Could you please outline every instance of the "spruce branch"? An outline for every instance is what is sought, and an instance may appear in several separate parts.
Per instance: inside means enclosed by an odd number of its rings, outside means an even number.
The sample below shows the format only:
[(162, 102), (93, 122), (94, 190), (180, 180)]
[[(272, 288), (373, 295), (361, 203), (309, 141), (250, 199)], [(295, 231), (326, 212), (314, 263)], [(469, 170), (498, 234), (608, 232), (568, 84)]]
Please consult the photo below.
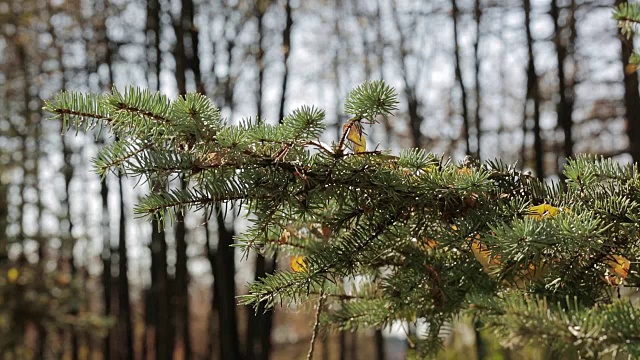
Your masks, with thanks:
[[(239, 300), (243, 304), (266, 304), (266, 310), (278, 303), (299, 303), (319, 295), (318, 318), (314, 327), (381, 328), (395, 320), (428, 322), (430, 330), (415, 340), (421, 354), (438, 348), (447, 323), (463, 312), (476, 293), (487, 301), (474, 301), (480, 314), (504, 334), (532, 339), (554, 336), (572, 342), (572, 349), (588, 355), (621, 348), (631, 353), (640, 340), (627, 336), (601, 338), (596, 323), (609, 330), (636, 329), (628, 321), (635, 315), (635, 308), (617, 304), (612, 288), (638, 282), (636, 264), (640, 255), (640, 176), (636, 165), (623, 166), (606, 159), (584, 156), (569, 160), (565, 167), (566, 184), (542, 182), (500, 161), (456, 163), (418, 149), (402, 151), (397, 157), (386, 151), (367, 151), (362, 125), (394, 110), (397, 102), (394, 91), (382, 82), (368, 82), (351, 91), (345, 108), (354, 117), (346, 123), (340, 142), (329, 147), (318, 140), (324, 128), (324, 112), (314, 107), (301, 107), (289, 114), (279, 126), (247, 120), (236, 126), (221, 121), (219, 110), (204, 96), (189, 94), (172, 101), (144, 90), (131, 89), (106, 95), (61, 94), (45, 106), (56, 116), (75, 121), (75, 125), (103, 122), (119, 138), (94, 160), (101, 173), (113, 169), (152, 183), (153, 191), (136, 206), (136, 214), (163, 217), (189, 208), (206, 209), (224, 202), (251, 213), (251, 225), (237, 240), (237, 247), (262, 253), (277, 251), (291, 256), (292, 271), (280, 271), (257, 280)], [(599, 336), (576, 335), (567, 334), (567, 323), (591, 329)], [(185, 189), (169, 189), (167, 183), (171, 177), (184, 177)], [(573, 315), (591, 316), (592, 321), (574, 320)], [(578, 306), (555, 303), (574, 298)], [(532, 294), (546, 306), (532, 304)], [(621, 327), (606, 321), (616, 318)], [(348, 144), (353, 152), (343, 151)]]

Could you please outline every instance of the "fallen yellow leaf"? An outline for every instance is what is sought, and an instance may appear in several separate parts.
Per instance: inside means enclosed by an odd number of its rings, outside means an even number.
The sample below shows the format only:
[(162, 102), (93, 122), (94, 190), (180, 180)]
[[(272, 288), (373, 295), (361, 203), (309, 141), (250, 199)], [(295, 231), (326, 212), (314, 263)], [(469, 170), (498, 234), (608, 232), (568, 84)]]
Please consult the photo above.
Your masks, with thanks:
[(344, 125), (342, 130), (347, 131), (347, 138), (352, 144), (354, 153), (361, 153), (366, 152), (366, 140), (362, 131), (362, 126), (354, 122), (353, 122)]
[(613, 255), (613, 260), (609, 261), (609, 265), (612, 272), (619, 276), (623, 278), (623, 279), (627, 277), (630, 267), (630, 261), (623, 256), (619, 255)]
[(481, 264), (486, 271), (487, 271), (497, 266), (503, 265), (502, 264), (499, 259), (499, 256), (491, 256), (491, 252), (483, 243), (479, 241), (480, 235), (478, 234), (475, 239), (471, 241), (471, 248), (473, 253), (476, 258)]
[(306, 270), (306, 264), (304, 260), (304, 256), (292, 256), (290, 260), (290, 268), (295, 272), (302, 272)]
[(418, 242), (418, 247), (424, 251), (427, 251), (435, 249), (439, 244), (440, 243), (430, 238), (426, 238)]
[(464, 167), (457, 169), (456, 172), (457, 173), (459, 174), (470, 175), (472, 174), (472, 170), (465, 166)]
[(613, 255), (611, 261), (610, 259), (607, 263), (609, 267), (607, 275), (605, 277), (605, 281), (609, 284), (613, 286), (617, 286), (621, 284), (623, 280), (627, 278), (630, 268), (630, 261), (623, 256), (619, 255)]
[(555, 207), (548, 204), (542, 204), (535, 206), (529, 207), (527, 216), (534, 219), (541, 220), (548, 217), (552, 217), (558, 215), (562, 209)]

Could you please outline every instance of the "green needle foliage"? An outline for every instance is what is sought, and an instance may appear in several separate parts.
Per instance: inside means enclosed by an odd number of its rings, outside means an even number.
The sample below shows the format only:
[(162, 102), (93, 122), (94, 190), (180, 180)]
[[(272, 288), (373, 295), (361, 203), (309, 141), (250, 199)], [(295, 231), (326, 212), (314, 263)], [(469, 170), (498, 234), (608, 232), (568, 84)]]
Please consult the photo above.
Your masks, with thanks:
[[(566, 183), (550, 185), (499, 161), (456, 163), (415, 148), (394, 156), (387, 151), (351, 151), (349, 131), (361, 130), (361, 122), (376, 123), (379, 116), (391, 114), (397, 103), (395, 91), (379, 80), (359, 86), (348, 95), (345, 111), (352, 116), (339, 143), (327, 145), (317, 140), (324, 129), (324, 111), (311, 107), (300, 107), (277, 125), (248, 120), (239, 125), (227, 124), (207, 98), (193, 93), (172, 101), (163, 96), (134, 88), (99, 96), (64, 91), (46, 104), (46, 109), (75, 129), (104, 124), (119, 140), (103, 150), (95, 161), (97, 172), (120, 171), (153, 184), (151, 193), (138, 202), (137, 214), (162, 219), (168, 214), (189, 209), (212, 211), (215, 206), (232, 205), (250, 212), (251, 227), (238, 238), (241, 250), (267, 253), (277, 250), (294, 258), (292, 270), (283, 270), (252, 283), (249, 294), (240, 298), (240, 303), (275, 305), (306, 302), (320, 298), (319, 327), (330, 329), (382, 328), (398, 320), (425, 323), (427, 328), (410, 339), (419, 357), (437, 351), (453, 320), (469, 312), (505, 338), (506, 345), (517, 346), (532, 342), (548, 344), (558, 351), (594, 358), (616, 350), (640, 357), (639, 310), (618, 293), (636, 285), (639, 279), (635, 266), (640, 244), (640, 175), (636, 166), (621, 166), (610, 160), (583, 155), (569, 161), (565, 169)], [(184, 176), (189, 186), (184, 190), (168, 188), (167, 179)]]

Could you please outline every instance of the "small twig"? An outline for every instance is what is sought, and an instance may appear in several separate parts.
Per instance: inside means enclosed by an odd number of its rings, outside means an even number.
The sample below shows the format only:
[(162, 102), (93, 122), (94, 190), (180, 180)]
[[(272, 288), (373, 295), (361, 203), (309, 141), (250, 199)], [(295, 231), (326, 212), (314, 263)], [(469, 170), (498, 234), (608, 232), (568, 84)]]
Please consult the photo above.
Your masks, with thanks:
[(325, 299), (324, 291), (322, 288), (318, 301), (317, 308), (315, 316), (315, 321), (312, 336), (310, 342), (310, 346), (309, 351), (307, 355), (307, 360), (311, 360), (313, 355), (315, 342), (318, 333), (319, 325), (319, 321), (322, 307)]
[(360, 121), (363, 119), (359, 116), (357, 116), (347, 121), (347, 123), (343, 125), (343, 133), (342, 135), (336, 151), (336, 155), (342, 153), (347, 135), (350, 130), (351, 125), (356, 122)]

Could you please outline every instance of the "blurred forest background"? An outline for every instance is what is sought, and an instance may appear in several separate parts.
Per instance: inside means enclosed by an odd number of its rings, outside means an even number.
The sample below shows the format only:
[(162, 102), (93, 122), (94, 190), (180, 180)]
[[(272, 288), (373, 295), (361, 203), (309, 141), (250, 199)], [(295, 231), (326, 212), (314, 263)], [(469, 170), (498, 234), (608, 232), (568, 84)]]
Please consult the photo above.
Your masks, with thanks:
[[(274, 124), (298, 104), (314, 104), (327, 110), (329, 129), (322, 141), (336, 141), (345, 118), (341, 101), (350, 89), (367, 79), (384, 79), (398, 90), (401, 102), (396, 117), (384, 119), (382, 125), (366, 129), (370, 143), (395, 150), (416, 146), (460, 160), (466, 155), (515, 162), (542, 178), (558, 179), (565, 158), (577, 153), (596, 153), (625, 162), (640, 160), (640, 99), (637, 73), (627, 63), (633, 42), (620, 37), (611, 16), (612, 6), (621, 0), (27, 0), (0, 0), (0, 351), (5, 359), (298, 359), (305, 358), (313, 320), (305, 306), (264, 313), (236, 305), (235, 295), (245, 292), (247, 283), (288, 264), (287, 259), (267, 259), (253, 255), (244, 260), (230, 247), (244, 223), (230, 212), (206, 218), (202, 213), (186, 213), (162, 232), (155, 223), (133, 217), (132, 208), (138, 196), (149, 190), (147, 184), (134, 187), (138, 180), (112, 174), (101, 180), (92, 170), (91, 160), (101, 146), (114, 140), (107, 132), (61, 136), (62, 124), (42, 112), (43, 100), (64, 89), (99, 92), (131, 85), (162, 91), (173, 97), (195, 90), (212, 98), (229, 122), (256, 116)], [(403, 359), (402, 327), (395, 331), (327, 334), (318, 344), (317, 359)], [(470, 328), (460, 327), (442, 357), (487, 358), (521, 358), (508, 351), (497, 349), (489, 334), (481, 342)]]

